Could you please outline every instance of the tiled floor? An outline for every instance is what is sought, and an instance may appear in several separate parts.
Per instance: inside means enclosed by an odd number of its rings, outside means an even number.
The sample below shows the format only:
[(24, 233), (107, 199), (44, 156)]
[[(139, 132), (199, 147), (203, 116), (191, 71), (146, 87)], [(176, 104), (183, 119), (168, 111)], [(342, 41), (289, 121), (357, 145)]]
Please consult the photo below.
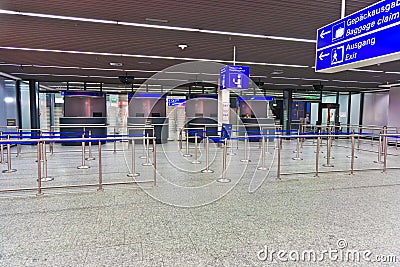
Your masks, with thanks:
[[(37, 197), (35, 191), (0, 193), (0, 266), (268, 266), (400, 266), (400, 170), (390, 169), (385, 174), (379, 170), (357, 171), (350, 176), (349, 141), (337, 140), (332, 149), (332, 169), (321, 166), (326, 162), (326, 145), (321, 148), (319, 167), (320, 176), (315, 178), (315, 143), (306, 141), (300, 155), (304, 160), (292, 160), (297, 143), (284, 141), (281, 158), (282, 181), (276, 181), (277, 167), (277, 153), (271, 141), (265, 164), (267, 171), (256, 171), (261, 159), (258, 143), (251, 143), (249, 163), (243, 163), (243, 142), (237, 150), (234, 142), (231, 149), (238, 155), (229, 156), (226, 177), (231, 179), (231, 183), (217, 183), (217, 179), (221, 177), (222, 149), (212, 145), (210, 149), (210, 169), (216, 170), (212, 175), (198, 172), (205, 167), (205, 151), (201, 144), (199, 152), (200, 164), (191, 164), (194, 158), (184, 159), (175, 142), (157, 146), (157, 187), (153, 189), (152, 184), (106, 186), (103, 192), (97, 192), (95, 187), (44, 190), (44, 195)], [(48, 174), (56, 179), (43, 185), (60, 185), (98, 182), (97, 152), (94, 146), (95, 160), (87, 163), (92, 167), (87, 170), (78, 170), (81, 160), (80, 152), (66, 152), (76, 148), (56, 146), (54, 155), (48, 155)], [(36, 187), (37, 166), (34, 147), (23, 147), (21, 156), (12, 158), (12, 166), (19, 171), (11, 174), (0, 174), (0, 189)], [(103, 182), (131, 181), (126, 175), (129, 171), (131, 159), (127, 144), (118, 143), (118, 153), (113, 153), (111, 144), (103, 145)], [(359, 252), (371, 251), (371, 257), (397, 255), (397, 263), (370, 263), (363, 259), (358, 262), (329, 258), (324, 250), (336, 250), (342, 254), (348, 251)], [(372, 162), (377, 159), (377, 144), (364, 140), (356, 152), (355, 169), (382, 169), (382, 164)], [(136, 170), (141, 173), (137, 180), (153, 180), (153, 168), (142, 166), (142, 146), (137, 146)], [(389, 147), (388, 167), (400, 167), (399, 152), (393, 147)], [(316, 262), (307, 260), (294, 261), (297, 255), (309, 250), (324, 258)], [(281, 259), (271, 250), (288, 252)], [(263, 260), (265, 247), (269, 252), (267, 259)]]

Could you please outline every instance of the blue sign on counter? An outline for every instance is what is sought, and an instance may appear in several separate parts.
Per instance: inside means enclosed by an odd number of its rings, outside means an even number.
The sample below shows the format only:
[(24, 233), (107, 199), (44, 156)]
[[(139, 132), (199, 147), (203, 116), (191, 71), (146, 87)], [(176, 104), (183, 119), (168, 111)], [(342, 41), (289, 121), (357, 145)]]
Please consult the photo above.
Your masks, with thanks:
[(186, 99), (169, 98), (167, 102), (168, 104), (168, 106), (178, 106), (182, 107), (186, 106)]
[(247, 66), (232, 66), (228, 65), (220, 69), (220, 88), (221, 90), (225, 89), (242, 90), (246, 90), (248, 89), (249, 79), (249, 67)]
[(323, 72), (330, 73), (396, 60), (400, 58), (400, 47), (399, 43), (400, 37), (400, 0), (383, 0), (348, 16), (342, 19), (332, 23), (317, 30), (316, 69), (317, 72)]

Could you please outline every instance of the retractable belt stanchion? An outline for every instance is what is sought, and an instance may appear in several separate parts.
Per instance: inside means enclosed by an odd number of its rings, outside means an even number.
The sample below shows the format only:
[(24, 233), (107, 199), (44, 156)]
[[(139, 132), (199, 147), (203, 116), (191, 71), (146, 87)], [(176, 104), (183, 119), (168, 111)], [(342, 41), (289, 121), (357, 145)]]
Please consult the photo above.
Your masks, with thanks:
[(182, 156), (185, 157), (192, 157), (191, 153), (190, 155), (189, 152), (189, 134), (187, 128), (186, 131), (186, 151), (184, 155)]
[(206, 169), (205, 169), (200, 172), (205, 173), (213, 173), (214, 171), (209, 169), (209, 137), (206, 137)]
[(147, 130), (143, 129), (143, 145), (142, 152), (142, 156), (141, 156), (138, 158), (145, 159), (147, 158), (146, 151), (146, 141), (145, 137), (146, 135), (146, 131)]
[(182, 134), (182, 127), (179, 131), (179, 150), (182, 150), (182, 137), (183, 139)]
[(300, 140), (299, 135), (300, 133), (298, 129), (297, 136), (298, 134), (297, 140), (296, 151), (293, 151), (296, 153), (296, 157), (291, 158), (294, 160), (303, 160), (300, 156)]
[(280, 180), (281, 180), (281, 152), (282, 138), (280, 137), (278, 137), (278, 145), (277, 166), (277, 178), (275, 179)]
[(315, 177), (319, 177), (319, 156), (320, 148), (321, 138), (319, 135), (317, 138), (316, 158), (316, 172)]
[(398, 127), (396, 127), (396, 132), (395, 145), (396, 151), (398, 148)]
[(229, 152), (227, 152), (227, 155), (233, 156), (237, 154), (236, 153), (232, 151), (233, 147), (233, 143), (231, 138), (229, 137), (228, 141), (229, 147), (230, 148), (231, 148)]
[(200, 164), (200, 161), (198, 161), (198, 137), (196, 132), (195, 134), (195, 155), (194, 160), (190, 163), (195, 164)]
[[(18, 157), (20, 155), (21, 151), (21, 144), (17, 144), (17, 153), (16, 157)], [(18, 138), (19, 140), (22, 136), (22, 133), (21, 135), (20, 130), (18, 130), (19, 134), (18, 133), (19, 138)]]
[(242, 162), (251, 162), (251, 161), (248, 157), (247, 153), (248, 147), (248, 137), (247, 133), (245, 133), (244, 142), (244, 159), (240, 160)]
[[(79, 169), (86, 169), (91, 168), (85, 164), (85, 141), (82, 141), (82, 165), (77, 167)], [(82, 135), (82, 139), (84, 139), (85, 135), (83, 133)]]
[(379, 135), (379, 142), (378, 153), (378, 157), (376, 161), (373, 162), (375, 163), (381, 163), (379, 164), (383, 163), (381, 159), (382, 153), (382, 132), (380, 132)]
[[(54, 142), (50, 142), (50, 152), (52, 156), (54, 153)], [(50, 128), (50, 130), (51, 134), (50, 134), (53, 138), (54, 134), (54, 130), (55, 131), (52, 125)]]
[(383, 159), (384, 157), (383, 164), (383, 172), (386, 173), (387, 167), (387, 150), (388, 142), (387, 129), (385, 125), (383, 132), (384, 130), (383, 143)]
[(37, 164), (38, 178), (37, 176), (38, 187), (37, 194), (35, 195), (39, 196), (42, 195), (41, 188), (41, 147), (40, 140), (37, 144)]
[(41, 178), (42, 182), (46, 182), (54, 180), (54, 178), (53, 177), (49, 177), (47, 173), (47, 158), (46, 143), (44, 140), (41, 144), (42, 149), (43, 166), (43, 177)]
[[(116, 153), (116, 140), (115, 138), (113, 145), (113, 153)], [(114, 139), (116, 136), (116, 127), (114, 127)]]
[(217, 180), (218, 182), (223, 183), (229, 183), (231, 180), (227, 178), (226, 178), (227, 160), (227, 138), (224, 139), (223, 155), (222, 174), (221, 178)]
[[(150, 166), (154, 165), (148, 160), (150, 160), (149, 149), (149, 136), (147, 132), (146, 134), (146, 162), (141, 164), (143, 165), (141, 166)], [(155, 141), (156, 140), (153, 140), (153, 144)], [(154, 146), (153, 147), (154, 149)]]
[(354, 129), (351, 137), (351, 175), (355, 174), (354, 173), (354, 167), (355, 151), (355, 142)]
[[(358, 158), (358, 156), (354, 154), (352, 150), (352, 154), (347, 156), (347, 158), (353, 158), (351, 159)], [(351, 142), (353, 142), (353, 140), (352, 140), (354, 136), (355, 133), (354, 130), (352, 131)], [(355, 139), (354, 141), (354, 147), (355, 145)], [(352, 144), (353, 146), (353, 143)]]
[[(0, 164), (4, 164), (4, 146), (1, 142), (0, 147)], [(3, 134), (4, 133), (0, 132), (0, 142), (3, 138)]]
[(153, 139), (153, 166), (154, 164), (153, 169), (153, 187), (156, 187), (157, 169), (157, 160), (156, 153), (157, 155), (156, 148), (156, 139)]
[(101, 142), (99, 139), (98, 146), (98, 156), (99, 174), (99, 183), (97, 191), (103, 192), (103, 185), (102, 168), (102, 161), (101, 146)]
[(325, 167), (333, 167), (335, 166), (330, 163), (331, 157), (331, 144), (332, 140), (330, 135), (328, 136), (327, 147), (327, 157), (326, 155), (327, 163), (322, 165)]
[(141, 175), (138, 173), (136, 173), (135, 168), (135, 141), (136, 140), (132, 139), (131, 146), (131, 151), (132, 149), (131, 156), (132, 156), (131, 159), (131, 172), (126, 175), (129, 177), (136, 177)]
[[(7, 170), (3, 170), (2, 173), (12, 173), (17, 171), (16, 169), (12, 169), (11, 164), (11, 146), (9, 142), (7, 144)], [(10, 139), (10, 135), (7, 135), (7, 140), (9, 141)]]
[[(88, 144), (89, 154), (87, 158), (85, 159), (88, 160), (93, 160), (95, 159), (92, 154), (92, 142), (89, 140)], [(92, 137), (92, 133), (93, 132), (89, 131), (89, 139), (93, 138)]]
[(262, 136), (262, 149), (261, 154), (262, 162), (262, 166), (261, 166), (256, 169), (261, 170), (266, 170), (267, 168), (265, 166), (265, 138), (266, 137)]

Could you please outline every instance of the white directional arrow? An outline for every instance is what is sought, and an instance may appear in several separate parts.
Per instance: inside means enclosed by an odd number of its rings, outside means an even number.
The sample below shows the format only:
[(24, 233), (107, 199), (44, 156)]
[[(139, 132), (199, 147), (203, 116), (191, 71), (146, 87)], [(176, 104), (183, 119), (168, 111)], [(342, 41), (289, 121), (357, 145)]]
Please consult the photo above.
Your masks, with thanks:
[(321, 39), (324, 39), (324, 36), (327, 34), (331, 33), (331, 31), (324, 32), (324, 30), (322, 30), (322, 32), (320, 34)]
[(322, 62), (323, 60), (326, 56), (329, 56), (329, 53), (325, 54), (322, 52), (321, 52), (319, 56), (319, 58)]

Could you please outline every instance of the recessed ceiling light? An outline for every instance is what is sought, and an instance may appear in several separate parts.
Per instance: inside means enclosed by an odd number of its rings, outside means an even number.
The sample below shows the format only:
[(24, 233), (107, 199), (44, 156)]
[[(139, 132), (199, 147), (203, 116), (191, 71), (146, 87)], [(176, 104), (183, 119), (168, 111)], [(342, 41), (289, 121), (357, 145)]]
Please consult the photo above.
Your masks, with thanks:
[(179, 44), (178, 47), (182, 50), (186, 49), (188, 46), (187, 44)]
[(120, 67), (123, 66), (123, 63), (117, 62), (110, 62), (109, 64), (112, 66), (116, 66)]
[(283, 71), (281, 70), (274, 70), (274, 71), (270, 73), (273, 75), (279, 75), (283, 73)]
[(143, 61), (139, 61), (138, 64), (151, 64), (151, 62)]

